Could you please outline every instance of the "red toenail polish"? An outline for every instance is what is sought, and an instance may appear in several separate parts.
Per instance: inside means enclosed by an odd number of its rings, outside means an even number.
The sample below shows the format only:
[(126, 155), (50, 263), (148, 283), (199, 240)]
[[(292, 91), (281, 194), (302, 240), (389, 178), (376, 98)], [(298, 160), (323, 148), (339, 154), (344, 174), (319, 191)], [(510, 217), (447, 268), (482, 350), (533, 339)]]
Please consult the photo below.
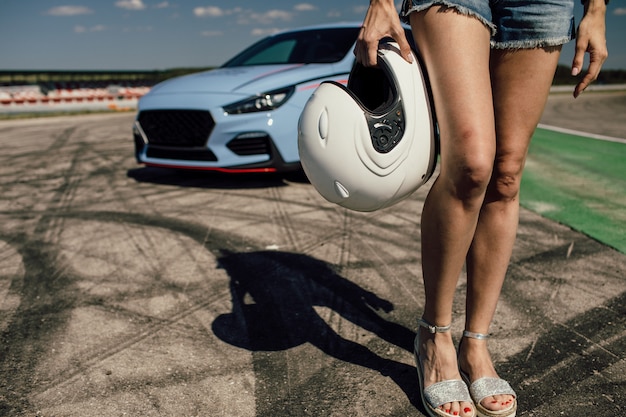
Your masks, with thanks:
[(465, 414), (466, 413), (470, 413), (472, 411), (471, 408), (467, 407), (464, 409)]
[(452, 414), (456, 416), (459, 414), (458, 411), (456, 411)]

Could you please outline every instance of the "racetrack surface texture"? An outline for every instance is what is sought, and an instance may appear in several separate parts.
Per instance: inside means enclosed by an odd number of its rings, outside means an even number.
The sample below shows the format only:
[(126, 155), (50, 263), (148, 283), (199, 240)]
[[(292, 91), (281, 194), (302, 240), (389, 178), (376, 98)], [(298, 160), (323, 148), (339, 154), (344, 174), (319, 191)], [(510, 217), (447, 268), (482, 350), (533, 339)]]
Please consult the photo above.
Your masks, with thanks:
[(626, 90), (602, 92), (585, 92), (575, 100), (569, 93), (550, 94), (541, 122), (543, 124), (584, 132), (626, 139)]
[[(331, 416), (423, 416), (411, 350), (416, 318), (423, 306), (420, 266), (419, 222), (426, 187), (394, 207), (373, 213), (355, 213), (323, 201), (310, 184), (295, 176), (228, 176), (145, 168), (135, 164), (131, 137), (132, 113), (0, 121), (0, 346), (0, 416), (230, 416), (234, 417)], [(624, 413), (626, 374), (626, 255), (569, 228), (523, 208), (516, 247), (493, 326), (490, 347), (501, 376), (509, 380), (519, 394), (519, 416), (612, 416)], [(465, 276), (460, 277), (453, 329), (456, 338), (463, 328)], [(546, 111), (545, 124), (555, 124), (571, 105), (560, 101)], [(570, 114), (573, 121), (585, 117), (598, 121), (598, 113)], [(617, 136), (619, 129), (593, 132)]]

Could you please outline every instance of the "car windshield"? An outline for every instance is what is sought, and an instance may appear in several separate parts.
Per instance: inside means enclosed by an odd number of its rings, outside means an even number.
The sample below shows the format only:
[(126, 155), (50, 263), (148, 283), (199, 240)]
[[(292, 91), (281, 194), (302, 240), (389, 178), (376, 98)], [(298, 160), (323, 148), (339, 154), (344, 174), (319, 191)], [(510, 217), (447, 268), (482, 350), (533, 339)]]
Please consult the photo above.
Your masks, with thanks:
[(356, 40), (359, 30), (358, 26), (353, 28), (345, 28), (310, 30), (285, 33), (266, 38), (254, 44), (225, 63), (222, 68), (258, 65), (283, 64), (324, 63), (331, 63), (340, 61), (348, 52)]

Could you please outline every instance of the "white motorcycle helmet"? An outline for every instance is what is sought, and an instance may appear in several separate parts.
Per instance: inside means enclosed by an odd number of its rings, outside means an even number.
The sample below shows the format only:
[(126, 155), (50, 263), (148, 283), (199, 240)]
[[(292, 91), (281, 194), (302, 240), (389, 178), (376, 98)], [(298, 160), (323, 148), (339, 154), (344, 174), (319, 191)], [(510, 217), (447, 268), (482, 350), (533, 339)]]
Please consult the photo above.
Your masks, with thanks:
[(407, 197), (427, 181), (435, 170), (438, 144), (434, 113), (431, 103), (426, 77), (415, 55), (412, 64), (403, 59), (396, 42), (381, 42), (378, 52), (378, 68), (373, 68), (355, 64), (349, 77), (347, 88), (337, 82), (323, 82), (316, 90), (306, 104), (301, 115), (298, 128), (298, 145), (302, 167), (310, 182), (324, 198), (331, 202), (356, 211), (375, 211), (392, 205)]

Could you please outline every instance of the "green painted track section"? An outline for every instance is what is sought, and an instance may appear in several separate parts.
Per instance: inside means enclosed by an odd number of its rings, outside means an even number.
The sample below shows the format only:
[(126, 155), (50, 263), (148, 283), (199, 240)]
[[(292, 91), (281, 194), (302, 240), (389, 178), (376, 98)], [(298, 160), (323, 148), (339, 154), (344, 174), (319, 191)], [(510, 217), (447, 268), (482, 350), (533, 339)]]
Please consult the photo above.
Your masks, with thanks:
[(566, 225), (618, 250), (626, 254), (626, 144), (599, 140), (537, 128), (531, 144), (521, 187), (521, 205), (545, 217)]

